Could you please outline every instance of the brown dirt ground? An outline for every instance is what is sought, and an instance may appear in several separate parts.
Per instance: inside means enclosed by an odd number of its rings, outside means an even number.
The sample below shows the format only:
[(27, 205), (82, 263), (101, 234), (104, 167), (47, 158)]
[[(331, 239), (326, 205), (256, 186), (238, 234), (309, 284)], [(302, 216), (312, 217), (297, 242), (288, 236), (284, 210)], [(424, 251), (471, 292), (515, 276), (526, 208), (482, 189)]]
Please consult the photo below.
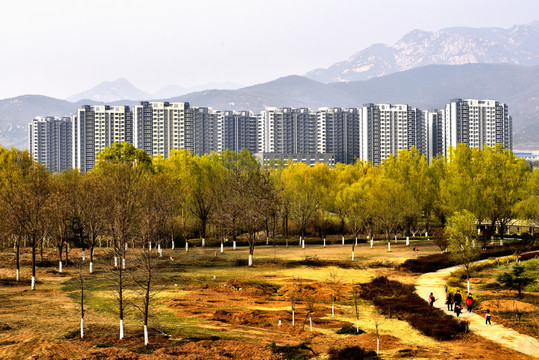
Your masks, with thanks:
[[(38, 268), (38, 291), (30, 291), (28, 280), (19, 285), (7, 280), (0, 282), (0, 359), (104, 359), (281, 359), (281, 355), (273, 353), (268, 344), (272, 342), (282, 345), (306, 342), (315, 354), (324, 354), (332, 347), (360, 346), (373, 351), (376, 347), (376, 337), (372, 332), (356, 336), (336, 335), (334, 331), (347, 322), (330, 319), (330, 307), (324, 302), (330, 298), (331, 290), (327, 284), (303, 279), (304, 295), (316, 295), (319, 301), (313, 315), (313, 325), (317, 330), (310, 333), (304, 304), (298, 304), (295, 328), (290, 323), (289, 285), (281, 286), (274, 295), (273, 290), (259, 287), (237, 280), (231, 280), (207, 286), (191, 285), (188, 296), (167, 299), (164, 303), (179, 316), (199, 318), (203, 326), (220, 328), (224, 334), (233, 334), (235, 339), (190, 341), (154, 335), (150, 339), (152, 354), (139, 354), (135, 350), (144, 348), (140, 328), (126, 327), (126, 339), (119, 341), (117, 337), (117, 321), (90, 310), (86, 314), (86, 339), (64, 339), (63, 334), (79, 326), (79, 308), (60, 288), (59, 284), (74, 274), (74, 269), (66, 268), (66, 274), (58, 274), (50, 268)], [(514, 360), (531, 359), (527, 356), (503, 347), (472, 334), (452, 342), (438, 342), (427, 339), (423, 345), (412, 345), (408, 340), (409, 334), (401, 334), (397, 337), (386, 334), (381, 335), (380, 348), (384, 358), (445, 359), (473, 359), (510, 358)], [(12, 259), (5, 252), (0, 252), (0, 279), (13, 278)], [(29, 277), (28, 256), (24, 256), (25, 266), (22, 274), (25, 279)], [(341, 299), (347, 296), (349, 288), (344, 286), (339, 289)], [(95, 345), (108, 343), (111, 347), (102, 348)], [(399, 273), (393, 273), (395, 278), (404, 277)], [(383, 273), (392, 273), (384, 268)], [(280, 318), (283, 326), (277, 325)]]

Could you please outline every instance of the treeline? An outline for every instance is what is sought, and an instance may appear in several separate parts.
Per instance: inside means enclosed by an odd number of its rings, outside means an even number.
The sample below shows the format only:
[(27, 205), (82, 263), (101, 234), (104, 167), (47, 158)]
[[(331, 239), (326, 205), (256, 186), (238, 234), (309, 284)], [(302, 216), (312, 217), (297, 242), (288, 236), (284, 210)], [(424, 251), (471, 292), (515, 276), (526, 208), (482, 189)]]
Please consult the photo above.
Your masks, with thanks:
[[(59, 261), (67, 260), (69, 245), (89, 249), (90, 263), (93, 263), (93, 248), (102, 240), (114, 249), (118, 261), (125, 257), (125, 250), (130, 246), (150, 246), (174, 245), (174, 239), (180, 239), (188, 251), (188, 239), (199, 237), (203, 245), (208, 236), (223, 242), (241, 235), (249, 244), (251, 265), (255, 245), (260, 236), (289, 238), (289, 228), (294, 227), (303, 239), (309, 232), (324, 238), (329, 232), (374, 237), (381, 234), (387, 239), (397, 232), (412, 236), (421, 230), (429, 231), (433, 224), (442, 225), (457, 211), (466, 210), (473, 215), (476, 224), (490, 224), (483, 232), (491, 234), (496, 228), (501, 235), (514, 218), (539, 220), (539, 172), (529, 170), (525, 162), (501, 147), (478, 149), (461, 145), (451, 150), (449, 159), (438, 157), (428, 164), (425, 157), (416, 150), (403, 150), (375, 167), (359, 161), (352, 165), (338, 164), (333, 168), (321, 164), (311, 167), (301, 163), (264, 168), (246, 151), (197, 156), (185, 150), (174, 150), (167, 159), (151, 157), (126, 142), (107, 148), (98, 155), (96, 165), (91, 172), (82, 174), (75, 170), (53, 175), (33, 160), (27, 151), (0, 149), (0, 216), (2, 237), (13, 245), (18, 257), (21, 242), (27, 242), (32, 249), (33, 287), (35, 279), (36, 253), (47, 243), (52, 243), (58, 253)], [(440, 237), (442, 250), (446, 245), (443, 233)]]

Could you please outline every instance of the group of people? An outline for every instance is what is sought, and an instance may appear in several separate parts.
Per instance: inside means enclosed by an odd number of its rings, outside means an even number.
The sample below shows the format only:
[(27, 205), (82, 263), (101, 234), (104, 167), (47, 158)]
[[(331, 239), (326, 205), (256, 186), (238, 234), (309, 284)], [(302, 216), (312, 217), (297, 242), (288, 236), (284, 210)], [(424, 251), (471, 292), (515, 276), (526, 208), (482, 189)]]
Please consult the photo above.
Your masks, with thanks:
[[(454, 295), (451, 291), (446, 291), (446, 300), (445, 304), (447, 305), (448, 311), (454, 311), (458, 318), (461, 313), (463, 309), (463, 299), (459, 289)], [(465, 300), (467, 308), (467, 312), (470, 313), (472, 312), (474, 301), (473, 297), (471, 293), (469, 293)]]

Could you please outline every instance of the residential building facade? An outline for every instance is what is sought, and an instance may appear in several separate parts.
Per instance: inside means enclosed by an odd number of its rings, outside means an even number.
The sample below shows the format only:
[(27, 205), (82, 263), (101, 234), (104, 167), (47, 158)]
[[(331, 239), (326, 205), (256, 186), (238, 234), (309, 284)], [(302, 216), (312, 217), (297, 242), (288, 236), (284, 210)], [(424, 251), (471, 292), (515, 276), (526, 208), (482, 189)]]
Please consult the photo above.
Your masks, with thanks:
[(45, 117), (38, 116), (28, 125), (28, 149), (35, 160), (46, 167), (50, 172), (61, 172), (72, 167), (72, 121), (71, 117), (53, 117), (49, 116)]

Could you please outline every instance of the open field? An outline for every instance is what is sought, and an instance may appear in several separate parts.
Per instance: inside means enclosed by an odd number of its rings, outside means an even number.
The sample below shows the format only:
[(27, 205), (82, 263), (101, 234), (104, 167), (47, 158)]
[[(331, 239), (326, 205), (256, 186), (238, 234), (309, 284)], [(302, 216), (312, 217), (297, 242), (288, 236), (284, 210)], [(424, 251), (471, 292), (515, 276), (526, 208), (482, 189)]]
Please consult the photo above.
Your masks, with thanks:
[[(256, 246), (253, 268), (245, 267), (248, 251), (243, 246), (234, 251), (228, 245), (222, 255), (217, 248), (192, 247), (187, 254), (183, 248), (165, 249), (161, 259), (155, 250), (153, 279), (155, 292), (150, 315), (150, 347), (143, 346), (142, 317), (139, 309), (140, 289), (132, 283), (128, 284), (127, 298), (131, 305), (127, 308), (125, 340), (118, 340), (118, 319), (115, 302), (113, 260), (109, 249), (96, 248), (95, 273), (90, 276), (86, 263), (83, 271), (86, 291), (85, 338), (80, 340), (79, 332), (80, 320), (78, 268), (75, 264), (65, 266), (62, 274), (58, 274), (55, 253), (45, 252), (49, 266), (38, 267), (36, 292), (30, 290), (30, 253), (23, 252), (21, 282), (15, 283), (14, 256), (12, 249), (3, 249), (0, 254), (0, 359), (96, 358), (139, 359), (149, 358), (222, 359), (238, 359), (329, 358), (330, 349), (358, 346), (369, 351), (376, 350), (375, 326), (380, 325), (380, 358), (444, 359), (448, 358), (463, 359), (496, 358), (529, 359), (529, 357), (504, 348), (472, 334), (465, 334), (453, 341), (438, 341), (425, 335), (397, 316), (382, 316), (372, 303), (361, 299), (358, 307), (360, 335), (336, 334), (345, 325), (356, 326), (356, 316), (351, 295), (353, 283), (367, 283), (379, 275), (407, 284), (414, 284), (419, 274), (399, 271), (396, 266), (415, 255), (411, 247), (419, 247), (421, 256), (440, 252), (432, 241), (415, 241), (407, 248), (402, 240), (392, 246), (392, 252), (388, 254), (386, 242), (377, 242), (372, 250), (365, 242), (356, 247), (355, 262), (351, 261), (351, 245), (331, 245), (324, 249), (321, 245), (308, 245), (303, 250), (294, 240), (289, 247)], [(299, 279), (300, 287), (294, 327), (291, 322), (291, 285), (294, 278)], [(128, 251), (126, 278), (136, 277), (137, 248)], [(334, 319), (331, 315), (331, 298), (330, 273), (335, 273), (339, 279)], [(311, 333), (307, 313), (308, 302), (314, 303), (313, 329)], [(70, 259), (80, 259), (80, 249), (72, 249)]]

